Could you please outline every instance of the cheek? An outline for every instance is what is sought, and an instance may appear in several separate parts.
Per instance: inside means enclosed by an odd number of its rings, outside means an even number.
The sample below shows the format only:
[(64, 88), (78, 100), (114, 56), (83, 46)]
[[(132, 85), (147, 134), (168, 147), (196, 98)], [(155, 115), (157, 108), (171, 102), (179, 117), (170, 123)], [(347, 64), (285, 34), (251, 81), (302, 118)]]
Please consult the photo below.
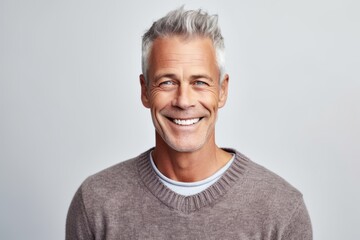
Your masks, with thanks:
[(201, 93), (200, 92), (199, 99), (200, 103), (208, 109), (210, 110), (212, 109), (216, 109), (218, 108), (219, 94), (218, 89), (210, 89), (212, 90), (205, 91)]
[(151, 108), (155, 108), (160, 109), (168, 105), (171, 100), (171, 95), (168, 93), (160, 91), (154, 90), (150, 92), (150, 98)]

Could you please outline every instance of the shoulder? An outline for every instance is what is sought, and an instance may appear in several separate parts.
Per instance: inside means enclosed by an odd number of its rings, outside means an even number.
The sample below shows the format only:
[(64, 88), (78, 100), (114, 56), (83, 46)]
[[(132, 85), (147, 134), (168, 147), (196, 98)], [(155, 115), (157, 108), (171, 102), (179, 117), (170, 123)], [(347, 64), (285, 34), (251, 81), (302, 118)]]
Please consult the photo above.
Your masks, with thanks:
[(273, 214), (282, 214), (284, 218), (286, 216), (290, 217), (299, 206), (303, 204), (303, 197), (301, 192), (296, 188), (284, 179), (270, 170), (254, 162), (239, 152), (235, 150), (236, 158), (240, 158), (246, 161), (245, 171), (241, 179), (241, 184), (238, 184), (236, 188), (239, 192), (248, 196), (249, 205), (255, 205), (265, 211), (269, 211)]
[(148, 157), (149, 151), (147, 151), (137, 157), (124, 161), (97, 173), (87, 178), (81, 185), (75, 194), (69, 208), (66, 226), (66, 234), (67, 238), (72, 239), (77, 235), (76, 239), (88, 239), (93, 238), (93, 234), (103, 234), (107, 230), (102, 228), (106, 223), (108, 216), (112, 216), (115, 209), (131, 209), (132, 199), (129, 195), (134, 193), (138, 196), (142, 196), (144, 189), (138, 174), (137, 162)]
[(261, 188), (270, 189), (288, 193), (300, 196), (302, 195), (299, 190), (292, 185), (284, 179), (275, 173), (261, 165), (251, 160), (247, 157), (241, 153), (235, 150), (231, 150), (234, 152), (237, 159), (241, 159), (241, 161), (246, 162), (245, 166), (244, 177), (247, 182), (254, 184), (254, 187)]
[(278, 234), (285, 237), (281, 239), (311, 239), (312, 230), (311, 229), (311, 223), (303, 198), (302, 193), (296, 188), (284, 179), (278, 175), (264, 167), (254, 162), (242, 154), (234, 150), (236, 156), (237, 162), (243, 161), (243, 173), (239, 180), (233, 189), (232, 199), (236, 199), (236, 201), (243, 203), (241, 211), (245, 211), (245, 215), (251, 216), (253, 221), (257, 221), (267, 227), (274, 229), (279, 229)]
[(89, 202), (94, 202), (92, 201), (101, 202), (113, 198), (118, 198), (122, 196), (126, 196), (128, 192), (132, 189), (140, 187), (142, 184), (139, 175), (137, 165), (140, 159), (148, 157), (149, 151), (146, 151), (138, 156), (124, 161), (117, 164), (88, 177), (81, 185), (79, 190), (81, 191), (84, 201)]
[(282, 192), (288, 192), (292, 194), (298, 195), (302, 195), (301, 192), (286, 180), (277, 174), (266, 168), (252, 161), (251, 160), (249, 166), (247, 173), (247, 177), (261, 186), (268, 188), (275, 189)]

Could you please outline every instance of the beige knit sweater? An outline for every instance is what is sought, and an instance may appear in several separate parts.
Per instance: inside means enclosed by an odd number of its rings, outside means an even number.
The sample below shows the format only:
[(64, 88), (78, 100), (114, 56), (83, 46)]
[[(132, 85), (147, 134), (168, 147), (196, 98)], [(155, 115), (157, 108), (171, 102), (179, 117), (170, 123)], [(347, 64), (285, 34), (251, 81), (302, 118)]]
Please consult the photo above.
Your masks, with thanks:
[(192, 196), (182, 196), (172, 191), (162, 184), (149, 162), (149, 150), (137, 157), (121, 163), (100, 172), (86, 179), (75, 195), (72, 202), (68, 213), (66, 227), (66, 240), (82, 240), (154, 239), (273, 239), (312, 239), (312, 232), (310, 220), (300, 192), (286, 182), (278, 176), (253, 162), (235, 150), (224, 149), (235, 154), (235, 159), (231, 166), (216, 183), (204, 191)]

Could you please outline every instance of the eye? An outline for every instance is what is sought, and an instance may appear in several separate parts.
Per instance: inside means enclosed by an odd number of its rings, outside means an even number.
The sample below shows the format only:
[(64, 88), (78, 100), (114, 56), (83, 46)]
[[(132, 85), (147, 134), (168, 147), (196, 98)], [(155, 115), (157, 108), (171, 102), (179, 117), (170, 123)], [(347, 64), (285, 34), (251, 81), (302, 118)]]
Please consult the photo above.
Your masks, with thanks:
[(162, 86), (170, 85), (174, 85), (175, 83), (173, 81), (169, 80), (168, 81), (164, 81), (159, 84), (160, 86), (164, 85)]
[(205, 86), (209, 84), (204, 81), (203, 81), (198, 80), (194, 82), (194, 85), (199, 86)]
[(171, 80), (165, 80), (161, 82), (160, 82), (158, 86), (159, 87), (165, 90), (169, 90), (174, 88), (175, 87), (177, 83), (175, 81)]

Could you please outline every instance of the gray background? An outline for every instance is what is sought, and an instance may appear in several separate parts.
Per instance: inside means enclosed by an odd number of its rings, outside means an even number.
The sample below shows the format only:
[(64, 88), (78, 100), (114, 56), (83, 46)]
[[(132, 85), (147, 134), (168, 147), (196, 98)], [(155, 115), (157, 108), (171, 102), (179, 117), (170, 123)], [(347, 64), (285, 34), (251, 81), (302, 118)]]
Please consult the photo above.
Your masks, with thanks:
[(230, 91), (227, 105), (220, 112), (217, 128), (217, 139), (220, 146), (234, 147), (255, 161), (276, 172), (302, 191), (312, 219), (315, 239), (360, 239), (360, 189), (359, 185), (360, 101), (360, 31), (359, 2), (348, 0), (313, 0), (291, 1), (287, 0), (217, 1), (146, 1), (134, 0), (127, 2), (116, 0), (101, 1), (85, 0), (72, 1), (30, 0), (0, 0), (0, 166), (0, 239), (64, 239), (65, 217), (73, 194), (86, 177), (102, 169), (139, 154), (154, 145), (154, 133), (149, 112), (141, 106), (138, 76), (140, 72), (140, 37), (152, 22), (169, 11), (183, 4), (188, 8), (203, 8), (219, 14), (227, 49), (227, 69), (230, 76)]

